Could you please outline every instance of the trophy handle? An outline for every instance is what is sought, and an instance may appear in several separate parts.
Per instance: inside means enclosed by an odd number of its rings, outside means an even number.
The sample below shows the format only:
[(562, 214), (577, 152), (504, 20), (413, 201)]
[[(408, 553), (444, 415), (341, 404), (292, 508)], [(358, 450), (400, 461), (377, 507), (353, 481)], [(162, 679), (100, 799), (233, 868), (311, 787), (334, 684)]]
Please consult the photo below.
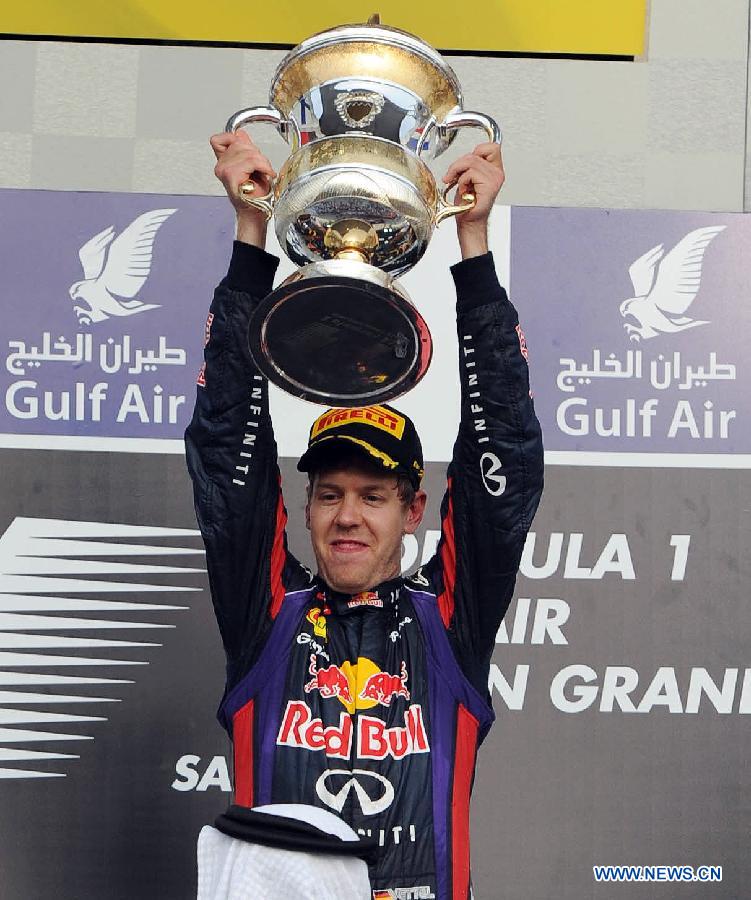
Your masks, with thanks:
[(241, 110), (230, 117), (225, 126), (225, 131), (234, 133), (240, 128), (252, 123), (269, 123), (275, 125), (285, 141), (291, 142), (293, 151), (300, 148), (300, 135), (299, 128), (294, 118), (286, 118), (277, 108), (270, 106), (257, 106)]
[(487, 134), (489, 141), (500, 144), (502, 140), (502, 132), (495, 120), (484, 114), (471, 111), (460, 111), (462, 112), (447, 115), (442, 123), (436, 125), (439, 138), (445, 138), (448, 132), (465, 127), (471, 127), (482, 128)]
[(482, 128), (487, 134), (489, 141), (500, 144), (502, 140), (502, 132), (496, 121), (487, 115), (471, 111), (462, 111), (447, 115), (443, 122), (438, 123), (433, 116), (423, 130), (416, 148), (415, 153), (419, 157), (427, 143), (431, 133), (435, 130), (439, 139), (444, 140), (450, 131), (454, 131), (466, 127)]
[[(300, 131), (294, 119), (284, 117), (281, 112), (274, 107), (268, 106), (258, 106), (241, 110), (230, 117), (225, 126), (225, 131), (233, 133), (245, 126), (252, 123), (262, 123), (273, 124), (285, 140), (290, 141), (294, 152), (300, 145)], [(248, 180), (238, 187), (240, 198), (249, 205), (264, 212), (268, 221), (272, 217), (273, 211), (275, 180), (271, 185), (270, 192), (260, 197), (251, 196), (257, 187), (253, 181)]]
[(439, 208), (436, 214), (435, 221), (436, 226), (440, 224), (444, 219), (457, 215), (472, 209), (476, 203), (476, 198), (474, 194), (470, 192), (462, 194), (462, 199), (465, 205), (451, 205), (447, 198), (448, 192), (455, 187), (457, 182), (454, 181), (443, 189), (438, 198), (438, 204)]

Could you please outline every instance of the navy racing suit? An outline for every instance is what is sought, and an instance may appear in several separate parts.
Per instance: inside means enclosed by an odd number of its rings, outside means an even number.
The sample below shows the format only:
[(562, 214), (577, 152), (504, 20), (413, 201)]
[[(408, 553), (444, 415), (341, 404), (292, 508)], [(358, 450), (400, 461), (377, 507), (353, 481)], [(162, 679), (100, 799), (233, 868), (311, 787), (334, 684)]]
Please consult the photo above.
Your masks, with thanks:
[(377, 839), (380, 851), (370, 870), (374, 898), (434, 897), (440, 900), (467, 900), (470, 893), (469, 806), (477, 749), (494, 719), (486, 683), (497, 630), (511, 599), (524, 542), (541, 495), (543, 475), (542, 437), (530, 396), (526, 347), (516, 313), (497, 280), (491, 254), (462, 261), (451, 269), (456, 286), (461, 388), (461, 420), (441, 509), (441, 537), (434, 557), (411, 577), (397, 578), (354, 597), (338, 594), (302, 566), (287, 549), (286, 520), (265, 379), (257, 372), (247, 349), (247, 324), (255, 304), (271, 290), (278, 260), (260, 249), (236, 242), (228, 275), (217, 288), (207, 321), (205, 355), (193, 418), (185, 437), (199, 525), (205, 542), (212, 598), (227, 658), (227, 685), (218, 716), (233, 740), (235, 804), (249, 806), (273, 803), (310, 803), (336, 812), (360, 834)]

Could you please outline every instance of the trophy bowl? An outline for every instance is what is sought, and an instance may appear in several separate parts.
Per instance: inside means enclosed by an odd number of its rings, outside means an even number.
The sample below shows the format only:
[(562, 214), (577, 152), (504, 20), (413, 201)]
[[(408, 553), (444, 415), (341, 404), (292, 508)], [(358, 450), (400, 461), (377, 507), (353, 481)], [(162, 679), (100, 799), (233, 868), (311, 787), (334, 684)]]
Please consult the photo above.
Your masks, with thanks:
[(472, 208), (472, 199), (459, 206), (453, 206), (445, 199), (451, 185), (440, 194), (430, 169), (419, 157), (388, 140), (364, 135), (341, 135), (322, 139), (302, 147), (286, 160), (269, 194), (256, 198), (253, 183), (240, 189), (247, 202), (274, 218), (275, 231), (280, 245), (289, 258), (298, 265), (338, 258), (359, 259), (396, 276), (412, 268), (423, 255), (436, 225), (446, 218)]
[(249, 334), (250, 350), (261, 371), (277, 386), (302, 399), (343, 406), (383, 403), (411, 389), (425, 375), (433, 350), (428, 326), (395, 277), (408, 270), (422, 257), (438, 222), (472, 208), (474, 197), (466, 197), (464, 205), (452, 206), (446, 198), (450, 185), (440, 192), (427, 165), (413, 153), (385, 139), (364, 135), (339, 135), (302, 146), (284, 164), (269, 194), (256, 198), (252, 182), (243, 188), (246, 201), (273, 217), (278, 241), (290, 259), (302, 267), (269, 294), (253, 313)]

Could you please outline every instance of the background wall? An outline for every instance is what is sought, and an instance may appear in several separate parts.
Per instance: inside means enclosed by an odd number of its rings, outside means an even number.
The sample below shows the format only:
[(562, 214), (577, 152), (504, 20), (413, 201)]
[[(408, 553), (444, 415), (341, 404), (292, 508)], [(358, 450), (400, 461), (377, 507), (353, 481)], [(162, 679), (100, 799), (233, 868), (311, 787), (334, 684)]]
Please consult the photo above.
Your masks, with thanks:
[[(633, 63), (623, 62), (452, 57), (469, 106), (496, 116), (506, 132), (504, 152), (509, 177), (502, 201), (516, 205), (571, 205), (740, 211), (745, 208), (748, 41), (749, 0), (652, 0), (646, 58)], [(244, 106), (266, 102), (268, 85), (282, 51), (108, 45), (24, 41), (1, 43), (0, 54), (0, 186), (82, 190), (217, 194), (206, 137), (222, 126), (229, 114)], [(273, 131), (259, 128), (256, 137), (277, 165), (284, 159), (285, 146)]]
[[(524, 716), (498, 702), (499, 722), (480, 759), (474, 809), (474, 871), (479, 898), (652, 897), (650, 886), (593, 887), (591, 863), (724, 863), (723, 885), (680, 887), (681, 895), (736, 899), (746, 889), (749, 871), (742, 844), (748, 805), (736, 782), (745, 765), (744, 718), (708, 713), (697, 741), (696, 716), (619, 717), (550, 716), (544, 677), (565, 664), (639, 665), (644, 678), (659, 665), (742, 666), (749, 644), (743, 603), (747, 589), (747, 471), (604, 469), (551, 465), (538, 528), (538, 566), (549, 534), (565, 529), (586, 534), (582, 559), (593, 561), (602, 549), (601, 535), (629, 533), (639, 574), (639, 593), (618, 581), (572, 585), (559, 569), (544, 586), (522, 576), (518, 595), (563, 597), (575, 603), (575, 646), (504, 646), (495, 655), (507, 676), (537, 653), (538, 674)], [(4, 872), (4, 890), (13, 898), (86, 896), (93, 878), (102, 897), (180, 897), (173, 874), (193, 866), (191, 835), (226, 803), (226, 771), (206, 769), (227, 747), (211, 718), (221, 687), (222, 658), (210, 619), (198, 539), (194, 532), (188, 481), (180, 456), (14, 450), (4, 445), (1, 469), (13, 487), (0, 502), (0, 527), (8, 547), (47, 537), (48, 521), (145, 522), (185, 529), (181, 534), (137, 538), (161, 541), (174, 566), (152, 578), (168, 590), (175, 579), (195, 591), (191, 612), (164, 613), (159, 621), (177, 626), (162, 639), (166, 652), (131, 650), (153, 665), (121, 694), (122, 708), (78, 762), (78, 777), (52, 780), (40, 810), (29, 804), (29, 782), (10, 783), (0, 823), (0, 843), (16, 856)], [(501, 121), (508, 181), (501, 198), (506, 205), (738, 211), (751, 209), (751, 168), (747, 161), (749, 0), (652, 0), (646, 57), (633, 63), (526, 59), (451, 58), (469, 105)], [(263, 103), (281, 51), (9, 41), (0, 43), (0, 188), (220, 196), (207, 137), (242, 106)], [(694, 534), (705, 567), (687, 587), (667, 581), (666, 548), (673, 533)], [(164, 697), (184, 728), (175, 738), (186, 757), (195, 753), (203, 788), (153, 748), (164, 736)], [(57, 801), (69, 811), (65, 831), (18, 825), (30, 808), (50, 822)], [(257, 128), (253, 135), (278, 167), (287, 149), (274, 131)], [(282, 465), (293, 518), (303, 500), (291, 458)], [(431, 465), (428, 487), (437, 501), (443, 486), (442, 463)], [(113, 800), (136, 771), (129, 803), (113, 811)], [(148, 835), (155, 821), (170, 836), (156, 852)], [(214, 678), (183, 668), (185, 658), (200, 658)], [(608, 828), (588, 827), (592, 801)], [(2, 303), (8, 314), (16, 310), (17, 297), (6, 293)], [(471, 146), (471, 138), (461, 135), (449, 156)], [(138, 583), (119, 599), (143, 601)], [(646, 858), (655, 842), (671, 859)], [(69, 865), (74, 847), (88, 850), (77, 866)], [(83, 236), (64, 251), (72, 264)], [(303, 546), (307, 535), (291, 530), (292, 545)], [(30, 866), (32, 844), (46, 865)], [(689, 757), (669, 755), (691, 745), (699, 748)], [(201, 291), (216, 275), (200, 272)], [(166, 795), (167, 801), (154, 810), (150, 798)], [(722, 616), (711, 605), (717, 597), (724, 601)], [(654, 501), (657, 486), (670, 501)], [(617, 271), (626, 279), (625, 255)], [(119, 842), (127, 834), (129, 857)]]

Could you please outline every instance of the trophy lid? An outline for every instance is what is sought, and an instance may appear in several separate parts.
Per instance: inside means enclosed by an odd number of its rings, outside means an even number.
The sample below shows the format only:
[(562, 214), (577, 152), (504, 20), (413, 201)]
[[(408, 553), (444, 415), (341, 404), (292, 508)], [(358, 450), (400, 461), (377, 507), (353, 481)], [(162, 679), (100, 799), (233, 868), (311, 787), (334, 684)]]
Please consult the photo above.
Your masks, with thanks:
[(438, 119), (461, 106), (463, 101), (459, 80), (453, 70), (437, 50), (417, 36), (400, 29), (375, 22), (341, 25), (315, 34), (304, 40), (289, 52), (277, 67), (270, 88), (270, 102), (286, 114), (311, 86), (339, 78), (358, 77), (404, 85), (423, 98)]

